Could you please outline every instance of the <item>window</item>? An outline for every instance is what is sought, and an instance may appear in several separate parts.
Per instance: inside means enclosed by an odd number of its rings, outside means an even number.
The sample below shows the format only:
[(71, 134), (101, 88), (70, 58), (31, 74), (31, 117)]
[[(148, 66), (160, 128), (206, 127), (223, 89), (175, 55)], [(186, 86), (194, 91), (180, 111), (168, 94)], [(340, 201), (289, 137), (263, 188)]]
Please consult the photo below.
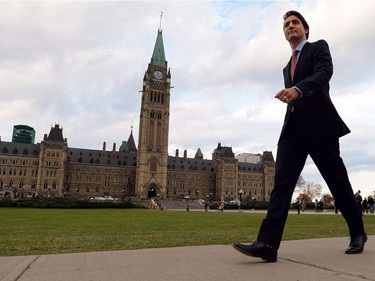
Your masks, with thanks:
[(152, 172), (156, 172), (157, 170), (157, 160), (154, 158), (153, 158), (150, 163), (150, 171)]

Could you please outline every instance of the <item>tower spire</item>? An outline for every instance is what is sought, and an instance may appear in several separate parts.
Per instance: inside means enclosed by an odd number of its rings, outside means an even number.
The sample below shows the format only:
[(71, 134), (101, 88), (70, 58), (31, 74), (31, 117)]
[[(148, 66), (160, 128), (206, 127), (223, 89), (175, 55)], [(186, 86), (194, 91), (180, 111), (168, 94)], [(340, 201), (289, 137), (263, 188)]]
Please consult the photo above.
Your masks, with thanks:
[(167, 62), (165, 57), (163, 40), (162, 35), (162, 31), (160, 28), (158, 31), (157, 37), (154, 48), (151, 61), (151, 65), (158, 66), (165, 68), (167, 68)]

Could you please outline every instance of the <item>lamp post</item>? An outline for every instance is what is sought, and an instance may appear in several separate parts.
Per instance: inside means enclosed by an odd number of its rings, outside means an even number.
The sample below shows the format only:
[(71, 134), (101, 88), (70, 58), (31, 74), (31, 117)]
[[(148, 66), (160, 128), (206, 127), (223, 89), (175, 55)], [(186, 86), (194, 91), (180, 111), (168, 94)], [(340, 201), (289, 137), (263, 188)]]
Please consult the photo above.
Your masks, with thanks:
[(240, 196), (239, 203), (239, 210), (241, 213), (242, 209), (241, 211), (242, 197), (243, 193), (244, 193), (242, 189), (240, 189), (239, 192), (239, 198)]

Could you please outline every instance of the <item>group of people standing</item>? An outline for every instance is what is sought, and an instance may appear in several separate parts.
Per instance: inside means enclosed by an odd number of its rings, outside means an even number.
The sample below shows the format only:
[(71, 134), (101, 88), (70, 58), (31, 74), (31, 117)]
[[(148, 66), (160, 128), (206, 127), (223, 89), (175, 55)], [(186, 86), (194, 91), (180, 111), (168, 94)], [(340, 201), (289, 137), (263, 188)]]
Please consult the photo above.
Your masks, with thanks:
[(373, 197), (370, 195), (366, 198), (367, 197), (362, 198), (360, 189), (358, 190), (355, 195), (356, 202), (358, 207), (361, 211), (362, 215), (366, 213), (367, 215), (370, 211), (370, 214), (374, 214), (375, 205), (375, 201)]
[(315, 203), (315, 211), (316, 213), (321, 212), (323, 212), (324, 204), (324, 203), (322, 199), (318, 201), (316, 198)]

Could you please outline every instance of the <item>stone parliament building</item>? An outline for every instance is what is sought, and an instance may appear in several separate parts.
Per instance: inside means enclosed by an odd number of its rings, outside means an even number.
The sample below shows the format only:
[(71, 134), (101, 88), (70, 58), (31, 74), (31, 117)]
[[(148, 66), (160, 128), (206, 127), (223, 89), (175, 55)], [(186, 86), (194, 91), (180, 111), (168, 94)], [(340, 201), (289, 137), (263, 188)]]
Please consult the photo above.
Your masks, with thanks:
[(274, 185), (275, 162), (272, 153), (268, 151), (255, 155), (256, 161), (242, 161), (236, 158), (231, 147), (222, 146), (219, 142), (212, 154), (212, 160), (204, 159), (199, 147), (194, 158), (188, 158), (186, 150), (181, 155), (177, 149), (174, 156), (168, 155), (168, 144), (170, 109), (171, 70), (167, 67), (161, 28), (159, 28), (151, 60), (144, 75), (140, 111), (138, 148), (135, 143), (132, 130), (128, 139), (117, 150), (115, 143), (109, 151), (104, 142), (101, 150), (74, 148), (68, 147), (67, 139), (63, 137), (63, 130), (58, 124), (51, 128), (49, 134), (45, 134), (43, 140), (38, 144), (0, 141), (0, 191), (4, 196), (12, 198), (35, 197), (35, 196), (50, 197), (72, 196), (87, 199), (96, 196), (108, 195), (122, 199), (131, 197), (145, 199), (155, 197), (166, 199), (182, 198), (187, 195), (191, 198), (216, 201), (221, 200), (225, 201), (241, 197), (244, 201), (253, 200), (268, 200)]

